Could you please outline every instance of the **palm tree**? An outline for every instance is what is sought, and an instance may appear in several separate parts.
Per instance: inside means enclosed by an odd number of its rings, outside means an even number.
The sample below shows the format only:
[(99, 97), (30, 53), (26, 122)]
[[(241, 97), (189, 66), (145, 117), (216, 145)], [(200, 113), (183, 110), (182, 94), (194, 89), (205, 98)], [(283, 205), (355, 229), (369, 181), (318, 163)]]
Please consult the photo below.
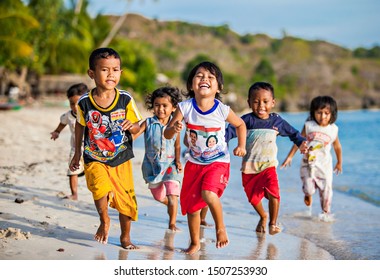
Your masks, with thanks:
[(4, 94), (7, 87), (10, 71), (16, 69), (21, 69), (19, 76), (14, 75), (12, 82), (21, 89), (24, 89), (27, 72), (27, 65), (30, 64), (33, 58), (33, 47), (31, 42), (26, 34), (32, 30), (38, 28), (39, 22), (34, 17), (30, 15), (28, 10), (21, 1), (3, 0), (0, 4), (0, 31), (0, 67), (3, 66), (2, 74), (0, 77), (0, 95)]

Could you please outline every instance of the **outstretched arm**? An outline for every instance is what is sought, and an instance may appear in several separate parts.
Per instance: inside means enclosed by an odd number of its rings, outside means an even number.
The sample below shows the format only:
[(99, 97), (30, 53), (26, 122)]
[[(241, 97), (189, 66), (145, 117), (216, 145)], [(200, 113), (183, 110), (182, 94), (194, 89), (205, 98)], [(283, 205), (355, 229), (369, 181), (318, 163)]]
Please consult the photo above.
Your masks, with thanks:
[(140, 124), (140, 128), (138, 132), (134, 134), (132, 134), (133, 140), (134, 140), (140, 136), (141, 134), (145, 132), (146, 128), (146, 120), (145, 120)]
[(59, 138), (60, 133), (64, 128), (66, 125), (62, 123), (59, 123), (59, 124), (56, 129), (52, 132), (50, 133), (51, 135), (51, 139), (56, 140), (58, 138)]
[[(292, 159), (299, 148), (302, 154), (306, 153), (308, 148), (307, 149), (307, 144), (305, 140), (300, 146), (301, 147), (296, 147), (298, 146), (294, 144), (288, 154), (284, 161), (280, 167), (280, 169), (285, 168), (288, 166), (291, 166), (292, 160)], [(306, 133), (305, 131), (305, 127), (304, 126), (301, 132), (301, 135), (305, 137)]]
[(164, 131), (164, 137), (167, 139), (172, 139), (176, 133), (178, 133), (182, 130), (183, 126), (182, 122), (183, 118), (182, 112), (178, 109), (176, 110), (175, 111), (173, 117)]
[(121, 123), (122, 131), (129, 130), (132, 135), (133, 135), (139, 132), (140, 130), (140, 126), (139, 122), (132, 123), (130, 120), (126, 119)]

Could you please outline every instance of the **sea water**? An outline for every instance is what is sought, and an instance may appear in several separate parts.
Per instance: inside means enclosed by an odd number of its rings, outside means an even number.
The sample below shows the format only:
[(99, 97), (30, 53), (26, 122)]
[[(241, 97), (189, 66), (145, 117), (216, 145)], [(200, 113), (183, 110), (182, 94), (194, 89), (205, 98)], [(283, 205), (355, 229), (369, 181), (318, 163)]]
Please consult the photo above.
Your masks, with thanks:
[[(333, 219), (320, 219), (321, 212), (318, 194), (313, 195), (313, 209), (307, 209), (303, 202), (303, 196), (299, 171), (302, 155), (298, 153), (293, 158), (292, 166), (285, 169), (277, 168), (281, 192), (281, 202), (278, 222), (283, 229), (280, 238), (267, 236), (268, 246), (276, 247), (276, 242), (286, 239), (298, 244), (302, 247), (308, 246), (315, 249), (309, 250), (300, 249), (295, 252), (314, 252), (313, 254), (295, 256), (294, 252), (281, 251), (282, 246), (277, 246), (278, 254), (277, 259), (380, 259), (380, 237), (378, 233), (380, 229), (380, 167), (379, 163), (380, 147), (377, 143), (380, 129), (380, 111), (364, 110), (357, 111), (340, 111), (336, 123), (339, 128), (339, 136), (343, 153), (343, 174), (333, 176), (333, 186), (334, 194), (332, 202)], [(259, 218), (256, 212), (248, 202), (242, 187), (240, 170), (241, 158), (232, 155), (232, 149), (236, 146), (237, 140), (230, 141), (231, 157), (231, 174), (229, 184), (222, 197), (222, 201), (225, 221), (228, 226), (231, 239), (243, 239), (250, 246), (256, 242), (253, 238), (255, 228)], [(297, 129), (301, 131), (308, 114), (306, 111), (298, 113), (280, 113), (281, 116)], [(277, 138), (279, 166), (283, 161), (292, 147), (292, 143), (286, 136)], [(134, 144), (136, 148), (144, 149), (143, 137), (139, 137)], [(333, 164), (337, 163), (335, 153), (332, 147)], [(214, 255), (214, 259), (226, 257)], [(263, 201), (263, 205), (267, 208), (267, 201)], [(210, 214), (207, 219), (212, 222)]]
[[(343, 164), (343, 173), (333, 177), (333, 183), (332, 216), (327, 219), (321, 215), (318, 192), (313, 196), (313, 209), (305, 207), (303, 200), (302, 185), (299, 172), (302, 156), (299, 152), (294, 156), (291, 167), (280, 170), (280, 166), (286, 157), (293, 144), (287, 137), (277, 137), (279, 166), (277, 170), (281, 193), (281, 200), (279, 216), (279, 221), (285, 229), (284, 234), (291, 234), (307, 240), (329, 252), (337, 259), (380, 259), (380, 237), (378, 233), (380, 229), (380, 166), (380, 145), (376, 142), (380, 135), (380, 110), (359, 110), (357, 111), (340, 111), (336, 123), (339, 128), (339, 138), (342, 146)], [(231, 161), (231, 180), (224, 196), (224, 209), (231, 212), (247, 209), (248, 202), (242, 189), (239, 171), (242, 159), (232, 156)], [(298, 113), (280, 113), (281, 116), (297, 129), (301, 131), (308, 114), (306, 111)], [(334, 167), (337, 160), (333, 146), (331, 150)], [(251, 208), (252, 219), (256, 222), (258, 217), (255, 211)], [(237, 145), (231, 141), (230, 146), (231, 150)], [(263, 200), (263, 205), (267, 206), (267, 201)]]

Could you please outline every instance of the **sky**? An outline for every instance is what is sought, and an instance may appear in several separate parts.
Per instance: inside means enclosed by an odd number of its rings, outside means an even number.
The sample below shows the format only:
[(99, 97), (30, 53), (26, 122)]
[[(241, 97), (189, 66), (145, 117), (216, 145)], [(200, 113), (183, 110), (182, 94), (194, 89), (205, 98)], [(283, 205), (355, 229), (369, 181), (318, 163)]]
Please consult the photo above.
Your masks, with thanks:
[(261, 33), (266, 34), (273, 38), (282, 38), (284, 34), (309, 40), (323, 40), (346, 48), (353, 49), (360, 47), (371, 48), (375, 46), (380, 46), (380, 0), (234, 0), (230, 1), (216, 0), (137, 0), (133, 1), (123, 0), (90, 0), (89, 12), (93, 15), (97, 13), (119, 15), (127, 13), (138, 13), (148, 18), (164, 21), (178, 20), (193, 23), (197, 23), (208, 26), (218, 26), (226, 24), (234, 31), (242, 35), (249, 33), (254, 34)]

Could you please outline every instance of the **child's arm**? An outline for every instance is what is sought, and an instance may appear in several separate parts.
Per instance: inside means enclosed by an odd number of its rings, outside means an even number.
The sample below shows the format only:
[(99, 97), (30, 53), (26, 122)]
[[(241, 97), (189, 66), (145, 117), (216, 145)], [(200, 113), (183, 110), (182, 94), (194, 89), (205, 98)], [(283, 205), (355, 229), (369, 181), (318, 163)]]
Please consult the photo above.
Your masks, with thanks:
[(294, 155), (298, 149), (297, 145), (294, 144), (288, 154), (286, 158), (280, 167), (280, 169), (285, 168), (288, 166), (290, 167), (292, 162), (292, 159)]
[(134, 140), (139, 137), (142, 133), (144, 133), (146, 129), (146, 120), (144, 120), (140, 125), (140, 129), (136, 134), (132, 134), (133, 140)]
[(178, 133), (182, 130), (183, 126), (182, 122), (183, 118), (182, 112), (178, 109), (174, 112), (173, 118), (172, 118), (164, 131), (164, 137), (167, 139), (172, 139), (176, 133)]
[[(288, 166), (291, 166), (292, 160), (295, 154), (298, 149), (298, 145), (294, 144), (288, 154), (286, 158), (280, 167), (280, 169), (285, 168)], [(301, 153), (306, 153), (307, 151), (307, 144), (305, 140), (300, 146)], [(301, 132), (301, 135), (305, 137), (306, 133), (305, 130), (305, 126), (304, 126)]]
[(337, 174), (343, 173), (342, 172), (342, 151), (341, 144), (338, 136), (335, 141), (334, 140), (333, 145), (335, 152), (337, 160), (337, 162), (334, 168), (334, 172)]
[(70, 163), (70, 165), (69, 167), (71, 171), (75, 171), (75, 170), (79, 169), (80, 163), (80, 159), (82, 155), (82, 142), (84, 131), (84, 125), (83, 127), (80, 123), (76, 122), (75, 127), (75, 152), (73, 157)]
[(181, 137), (180, 133), (178, 133), (177, 136), (175, 143), (175, 164), (177, 168), (177, 172), (180, 173), (182, 172), (182, 164), (180, 159), (181, 155), (181, 141), (180, 137)]
[(186, 135), (184, 135), (183, 142), (183, 143), (188, 149), (189, 145), (188, 140)]
[(140, 130), (140, 126), (139, 122), (132, 123), (130, 120), (126, 119), (121, 123), (121, 126), (123, 131), (129, 130), (132, 135), (133, 135), (139, 132)]
[(59, 136), (60, 132), (64, 129), (66, 125), (62, 123), (59, 123), (59, 124), (56, 129), (52, 132), (50, 133), (51, 135), (51, 139), (56, 140)]
[(238, 140), (238, 144), (237, 146), (233, 151), (234, 155), (242, 157), (245, 156), (246, 152), (246, 135), (247, 133), (246, 126), (243, 120), (239, 117), (230, 109), (230, 111), (226, 120), (228, 122), (235, 127)]

